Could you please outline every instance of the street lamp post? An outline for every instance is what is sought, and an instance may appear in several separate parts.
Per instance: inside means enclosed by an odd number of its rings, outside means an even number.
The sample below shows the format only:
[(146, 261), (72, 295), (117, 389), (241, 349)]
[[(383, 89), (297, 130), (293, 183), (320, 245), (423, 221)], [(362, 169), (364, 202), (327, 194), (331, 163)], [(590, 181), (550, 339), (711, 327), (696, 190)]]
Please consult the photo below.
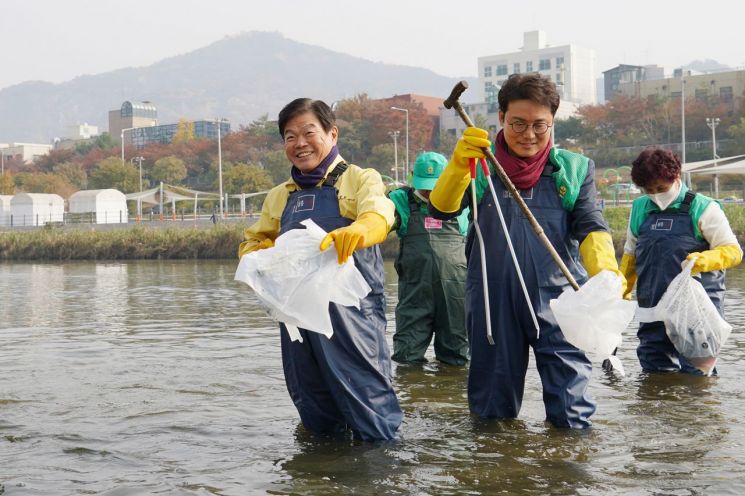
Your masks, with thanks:
[[(138, 160), (139, 172), (139, 186), (140, 194), (143, 190), (142, 181), (142, 161), (145, 157), (139, 156), (137, 157), (133, 157), (129, 160), (131, 164), (134, 160)], [(137, 215), (138, 223), (142, 215), (142, 199), (138, 197), (137, 202)]]
[[(686, 146), (685, 123), (685, 88), (684, 69), (681, 69), (681, 132), (682, 148), (681, 153), (682, 163), (682, 167), (685, 167), (686, 159)], [(691, 175), (689, 171), (686, 175), (686, 182), (688, 187), (691, 187)]]
[(222, 118), (216, 118), (218, 146), (218, 167), (219, 189), (220, 201), (219, 205), (219, 209), (220, 217), (224, 219), (223, 196), (223, 189), (222, 166), (221, 141), (221, 123), (225, 120)]
[(394, 143), (394, 175), (397, 186), (399, 181), (398, 173), (398, 169), (397, 146), (397, 138), (400, 132), (400, 131), (396, 130), (388, 133), (393, 139)]
[[(717, 165), (716, 161), (719, 157), (717, 156), (716, 147), (716, 137), (715, 130), (720, 122), (720, 118), (710, 118), (706, 117), (706, 122), (712, 131), (712, 142), (713, 152), (714, 168), (716, 169)], [(719, 198), (719, 181), (718, 174), (713, 174), (714, 186), (714, 198), (717, 199)]]
[(141, 193), (143, 191), (142, 174), (142, 162), (145, 158), (141, 156), (136, 156), (138, 157), (132, 157), (130, 160), (131, 165), (135, 160), (138, 161), (139, 171), (139, 189)]
[(126, 128), (122, 129), (120, 134), (121, 144), (121, 161), (124, 162), (124, 135), (125, 131), (129, 131), (137, 128), (133, 127), (129, 127), (131, 128)]
[(401, 108), (393, 106), (392, 105), (391, 109), (399, 111), (405, 112), (406, 117), (405, 134), (406, 132), (405, 139), (406, 144), (405, 165), (405, 176), (404, 180), (406, 181), (408, 179), (409, 171), (409, 113), (408, 109)]

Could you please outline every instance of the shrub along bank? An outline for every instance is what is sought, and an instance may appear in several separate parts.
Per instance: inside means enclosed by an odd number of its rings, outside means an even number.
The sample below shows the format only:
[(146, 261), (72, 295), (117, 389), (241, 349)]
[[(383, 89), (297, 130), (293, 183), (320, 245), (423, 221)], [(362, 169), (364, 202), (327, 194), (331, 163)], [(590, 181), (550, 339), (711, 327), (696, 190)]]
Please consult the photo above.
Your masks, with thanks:
[[(238, 246), (243, 238), (244, 224), (221, 223), (207, 228), (181, 227), (161, 227), (139, 226), (107, 230), (46, 228), (32, 230), (0, 232), (0, 260), (115, 260), (138, 259), (236, 259)], [(629, 207), (608, 207), (603, 211), (611, 229), (617, 256), (620, 258), (627, 228), (629, 212)], [(745, 241), (745, 208), (740, 205), (725, 205), (724, 209), (741, 244)], [(398, 238), (392, 233), (382, 247), (384, 258), (393, 259), (398, 250)]]

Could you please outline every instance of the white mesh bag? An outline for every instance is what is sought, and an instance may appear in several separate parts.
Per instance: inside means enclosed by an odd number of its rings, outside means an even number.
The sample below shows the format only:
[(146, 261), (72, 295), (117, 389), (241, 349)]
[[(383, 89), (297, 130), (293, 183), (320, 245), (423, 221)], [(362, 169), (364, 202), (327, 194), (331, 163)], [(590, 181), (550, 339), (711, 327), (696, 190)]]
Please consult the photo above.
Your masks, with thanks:
[(649, 308), (639, 308), (636, 315), (640, 322), (664, 321), (667, 335), (678, 352), (692, 364), (707, 374), (711, 373), (721, 348), (731, 333), (732, 327), (722, 318), (700, 282), (690, 275), (695, 260), (690, 260), (684, 263), (682, 271), (671, 282), (656, 306)]

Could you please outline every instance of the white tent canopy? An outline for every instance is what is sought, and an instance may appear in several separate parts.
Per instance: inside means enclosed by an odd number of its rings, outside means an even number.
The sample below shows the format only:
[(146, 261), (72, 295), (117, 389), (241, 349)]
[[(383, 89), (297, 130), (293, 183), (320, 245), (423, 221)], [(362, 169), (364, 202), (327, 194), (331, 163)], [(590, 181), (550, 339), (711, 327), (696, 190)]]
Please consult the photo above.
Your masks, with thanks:
[(159, 193), (160, 187), (150, 189), (139, 192), (131, 193), (125, 195), (126, 200), (136, 200), (145, 203), (157, 204), (159, 201), (155, 195)]
[[(190, 189), (185, 187), (162, 184), (162, 202), (172, 202), (175, 211), (175, 201), (194, 201), (194, 211), (197, 211), (198, 200), (219, 200), (220, 197), (218, 193), (206, 192)], [(141, 211), (141, 203), (157, 204), (161, 203), (161, 187), (157, 187), (145, 191), (132, 193), (126, 195), (126, 200), (133, 200), (138, 202), (138, 211)], [(268, 193), (268, 190), (259, 192), (225, 195), (224, 199), (232, 198), (241, 200), (241, 213), (245, 214), (245, 207), (246, 199)]]
[(738, 161), (744, 157), (745, 155), (737, 155), (739, 156), (734, 156), (715, 159), (703, 160), (705, 161), (690, 162), (683, 164), (682, 168), (682, 172), (685, 173), (689, 172), (692, 173), (698, 173), (703, 168), (718, 165), (726, 165)]
[[(720, 174), (745, 174), (745, 158), (740, 160), (732, 161), (728, 162), (723, 165), (718, 165), (714, 167), (691, 171), (692, 174), (702, 175), (705, 174), (709, 175)], [(721, 164), (721, 160), (717, 162)]]
[(99, 190), (85, 190), (79, 191), (70, 196), (69, 200), (69, 212), (72, 214), (90, 214), (92, 218), (95, 214), (95, 223), (99, 224), (118, 223), (126, 223), (128, 220), (128, 212), (126, 202), (126, 195), (115, 189), (101, 189)]
[(14, 195), (11, 201), (11, 208), (12, 222), (14, 226), (40, 226), (50, 222), (63, 222), (64, 218), (64, 201), (62, 197), (56, 194), (22, 193)]
[[(186, 188), (172, 186), (163, 184), (163, 201), (188, 201), (200, 199), (219, 199), (219, 195), (215, 193), (197, 191)], [(126, 195), (126, 200), (136, 200), (145, 203), (156, 204), (160, 203), (160, 187), (156, 187), (151, 189), (140, 192), (130, 193)]]
[(170, 202), (175, 213), (175, 201), (194, 201), (194, 211), (196, 215), (199, 200), (213, 199), (214, 200), (219, 199), (219, 195), (215, 193), (203, 192), (183, 187), (169, 185), (161, 183), (161, 186), (140, 192), (131, 193), (126, 195), (126, 199), (137, 201), (138, 209), (138, 215), (142, 214), (142, 203), (155, 204), (159, 204), (162, 202)]

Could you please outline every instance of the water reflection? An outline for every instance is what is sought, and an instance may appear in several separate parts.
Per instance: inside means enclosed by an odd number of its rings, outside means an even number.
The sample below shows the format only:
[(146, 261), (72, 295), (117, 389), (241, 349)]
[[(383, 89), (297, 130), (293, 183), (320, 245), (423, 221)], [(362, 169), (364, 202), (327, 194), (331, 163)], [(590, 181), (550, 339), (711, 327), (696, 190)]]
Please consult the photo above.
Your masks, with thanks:
[[(719, 377), (709, 378), (675, 374), (644, 374), (635, 357), (635, 330), (631, 328), (619, 352), (628, 373), (625, 379), (595, 371), (589, 390), (598, 403), (593, 429), (585, 433), (555, 429), (546, 423), (539, 378), (534, 366), (529, 367), (521, 418), (512, 420), (482, 420), (469, 414), (466, 390), (468, 369), (432, 362), (415, 366), (395, 366), (393, 380), (405, 415), (400, 442), (377, 444), (319, 438), (305, 431), (287, 394), (282, 371), (277, 327), (257, 305), (251, 292), (231, 279), (236, 265), (230, 262), (161, 262), (41, 264), (0, 264), (0, 480), (6, 494), (145, 493), (190, 494), (627, 494), (745, 494), (745, 468), (741, 462), (745, 433), (745, 393), (740, 379), (745, 373), (745, 270), (729, 271), (726, 315), (734, 330), (718, 364)], [(395, 272), (387, 266), (388, 316), (392, 319), (396, 290)]]
[(2, 281), (0, 313), (1, 322), (9, 323), (11, 314), (22, 316), (24, 321), (30, 326), (46, 326), (51, 322), (55, 322), (64, 306), (60, 297), (64, 292), (64, 267), (57, 265), (31, 264), (12, 265), (0, 265), (0, 281)]
[(408, 465), (397, 457), (401, 441), (366, 443), (345, 439), (322, 438), (307, 431), (300, 425), (294, 432), (294, 454), (289, 458), (277, 461), (276, 465), (283, 471), (283, 479), (275, 483), (272, 493), (278, 494), (331, 495), (344, 495), (363, 492), (369, 494), (410, 494), (410, 488), (402, 487), (399, 482), (404, 479)]

